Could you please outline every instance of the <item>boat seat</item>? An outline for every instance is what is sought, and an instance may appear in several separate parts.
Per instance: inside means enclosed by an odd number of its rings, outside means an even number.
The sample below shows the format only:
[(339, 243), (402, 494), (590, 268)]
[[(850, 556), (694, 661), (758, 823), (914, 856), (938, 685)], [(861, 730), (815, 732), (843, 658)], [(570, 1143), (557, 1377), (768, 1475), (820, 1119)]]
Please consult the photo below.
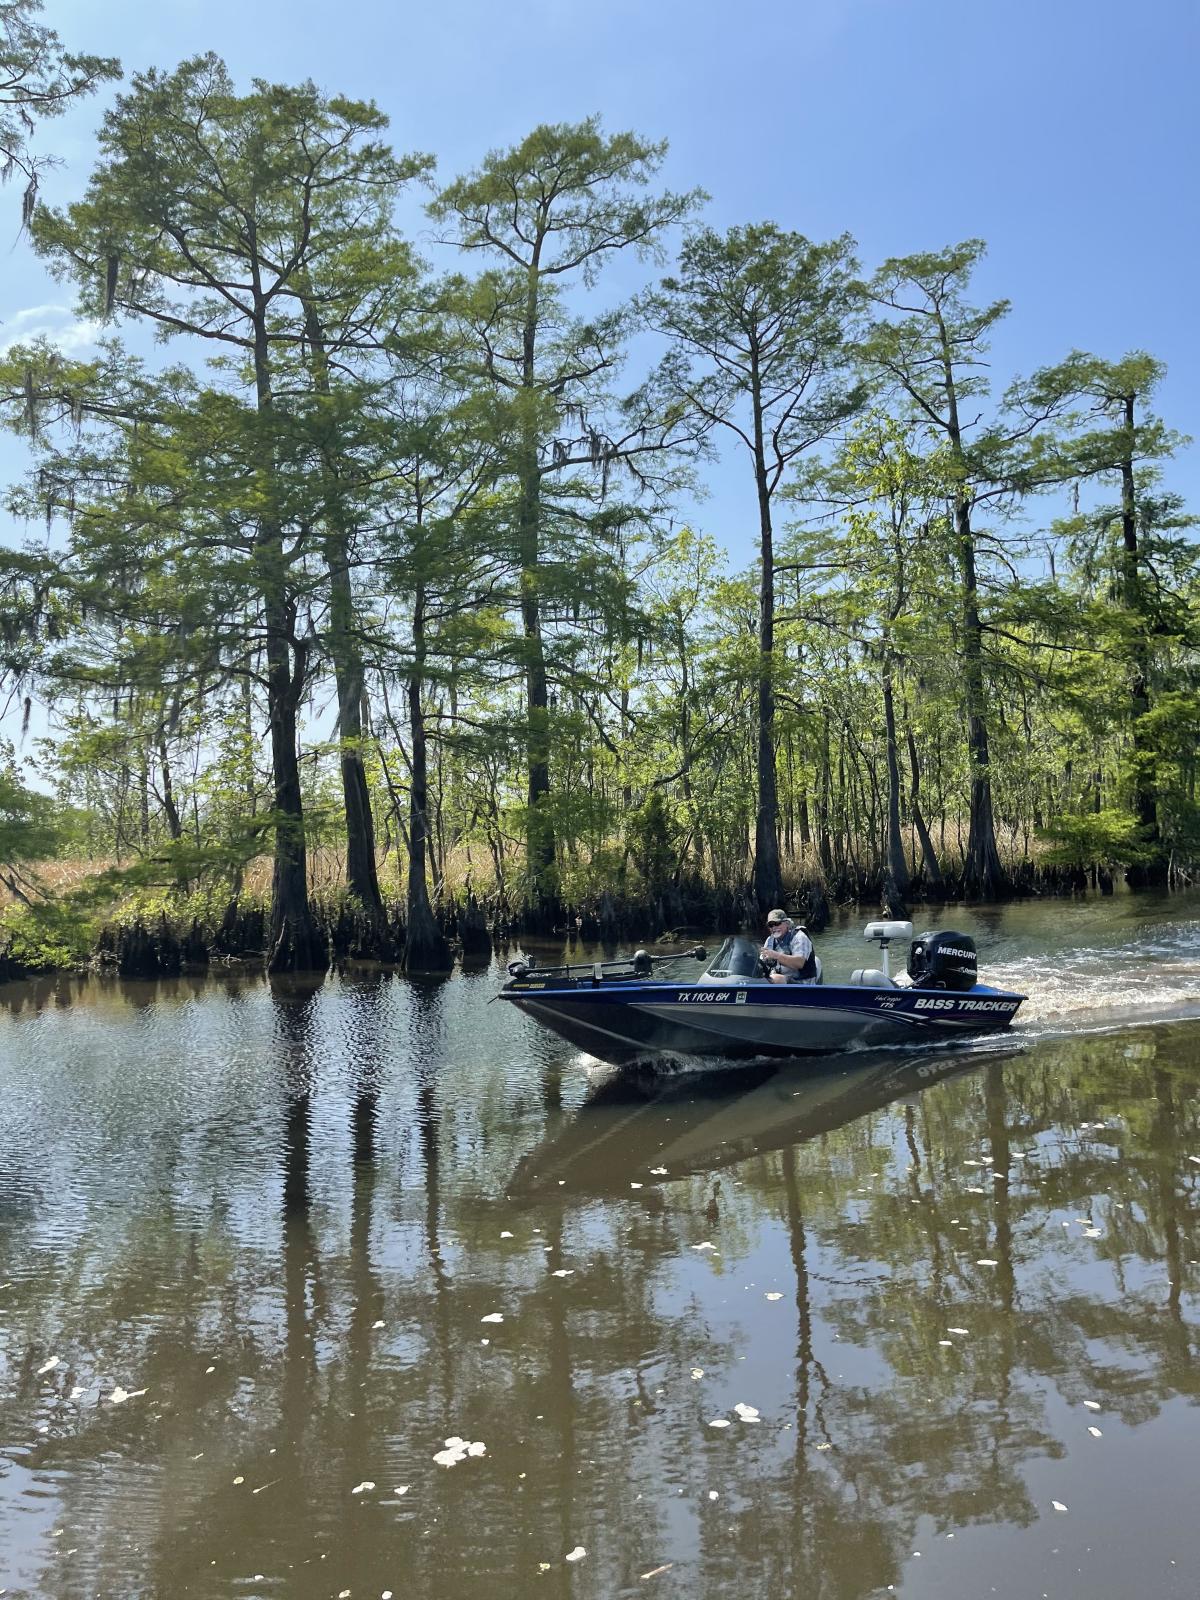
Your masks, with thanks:
[(897, 987), (893, 979), (878, 969), (854, 969), (848, 982), (853, 986), (876, 989), (891, 989)]

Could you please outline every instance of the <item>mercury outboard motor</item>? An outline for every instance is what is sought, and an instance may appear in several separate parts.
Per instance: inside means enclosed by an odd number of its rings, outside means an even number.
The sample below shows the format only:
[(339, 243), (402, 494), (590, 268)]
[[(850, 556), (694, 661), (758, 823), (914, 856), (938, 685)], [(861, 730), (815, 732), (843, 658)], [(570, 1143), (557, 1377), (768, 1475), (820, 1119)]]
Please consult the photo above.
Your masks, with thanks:
[(977, 955), (973, 938), (960, 933), (947, 930), (923, 933), (912, 945), (906, 970), (916, 987), (966, 992), (977, 984)]

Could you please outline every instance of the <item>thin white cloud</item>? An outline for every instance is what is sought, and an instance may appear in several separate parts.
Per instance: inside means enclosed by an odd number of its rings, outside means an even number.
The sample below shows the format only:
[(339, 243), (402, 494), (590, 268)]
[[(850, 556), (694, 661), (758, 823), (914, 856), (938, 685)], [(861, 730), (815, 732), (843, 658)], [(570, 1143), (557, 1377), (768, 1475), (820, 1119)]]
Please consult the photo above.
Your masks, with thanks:
[(22, 309), (0, 322), (0, 355), (8, 352), (13, 346), (44, 338), (65, 354), (76, 354), (93, 348), (101, 332), (101, 325), (96, 319), (76, 318), (68, 307), (49, 304)]

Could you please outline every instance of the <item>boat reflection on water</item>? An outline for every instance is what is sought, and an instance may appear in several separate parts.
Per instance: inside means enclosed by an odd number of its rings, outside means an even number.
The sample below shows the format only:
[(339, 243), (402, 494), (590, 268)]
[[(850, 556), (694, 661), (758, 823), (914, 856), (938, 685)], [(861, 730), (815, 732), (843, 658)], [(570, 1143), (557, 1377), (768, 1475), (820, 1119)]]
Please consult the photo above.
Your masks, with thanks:
[(600, 1080), (566, 1127), (540, 1144), (519, 1163), (508, 1189), (512, 1198), (532, 1198), (544, 1192), (590, 1196), (628, 1192), (631, 1181), (647, 1186), (738, 1163), (765, 1152), (795, 1146), (848, 1124), (894, 1101), (919, 1094), (925, 1087), (1019, 1054), (1026, 1046), (1011, 1038), (964, 1050), (944, 1048), (914, 1054), (891, 1049), (838, 1058), (827, 1071), (814, 1073), (811, 1062), (782, 1065), (773, 1060), (705, 1071), (617, 1070)]

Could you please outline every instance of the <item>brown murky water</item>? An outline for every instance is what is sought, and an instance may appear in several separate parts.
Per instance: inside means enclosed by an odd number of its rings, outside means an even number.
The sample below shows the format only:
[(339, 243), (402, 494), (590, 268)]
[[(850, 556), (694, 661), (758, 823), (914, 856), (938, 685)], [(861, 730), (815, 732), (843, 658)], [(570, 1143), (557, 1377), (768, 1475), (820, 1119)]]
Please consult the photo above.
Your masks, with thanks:
[[(1200, 903), (1125, 900), (945, 917), (978, 935), (986, 975), (1029, 988), (1029, 1023), (1006, 1039), (955, 1051), (861, 1055), (812, 1066), (633, 1078), (608, 1076), (491, 998), (496, 972), (422, 990), (390, 977), (334, 979), (312, 994), (240, 979), (141, 986), (72, 981), (0, 989), (0, 1587), (11, 1596), (85, 1597), (723, 1597), (1193, 1597), (1200, 1592)], [(862, 961), (856, 922), (820, 942), (829, 975)]]

